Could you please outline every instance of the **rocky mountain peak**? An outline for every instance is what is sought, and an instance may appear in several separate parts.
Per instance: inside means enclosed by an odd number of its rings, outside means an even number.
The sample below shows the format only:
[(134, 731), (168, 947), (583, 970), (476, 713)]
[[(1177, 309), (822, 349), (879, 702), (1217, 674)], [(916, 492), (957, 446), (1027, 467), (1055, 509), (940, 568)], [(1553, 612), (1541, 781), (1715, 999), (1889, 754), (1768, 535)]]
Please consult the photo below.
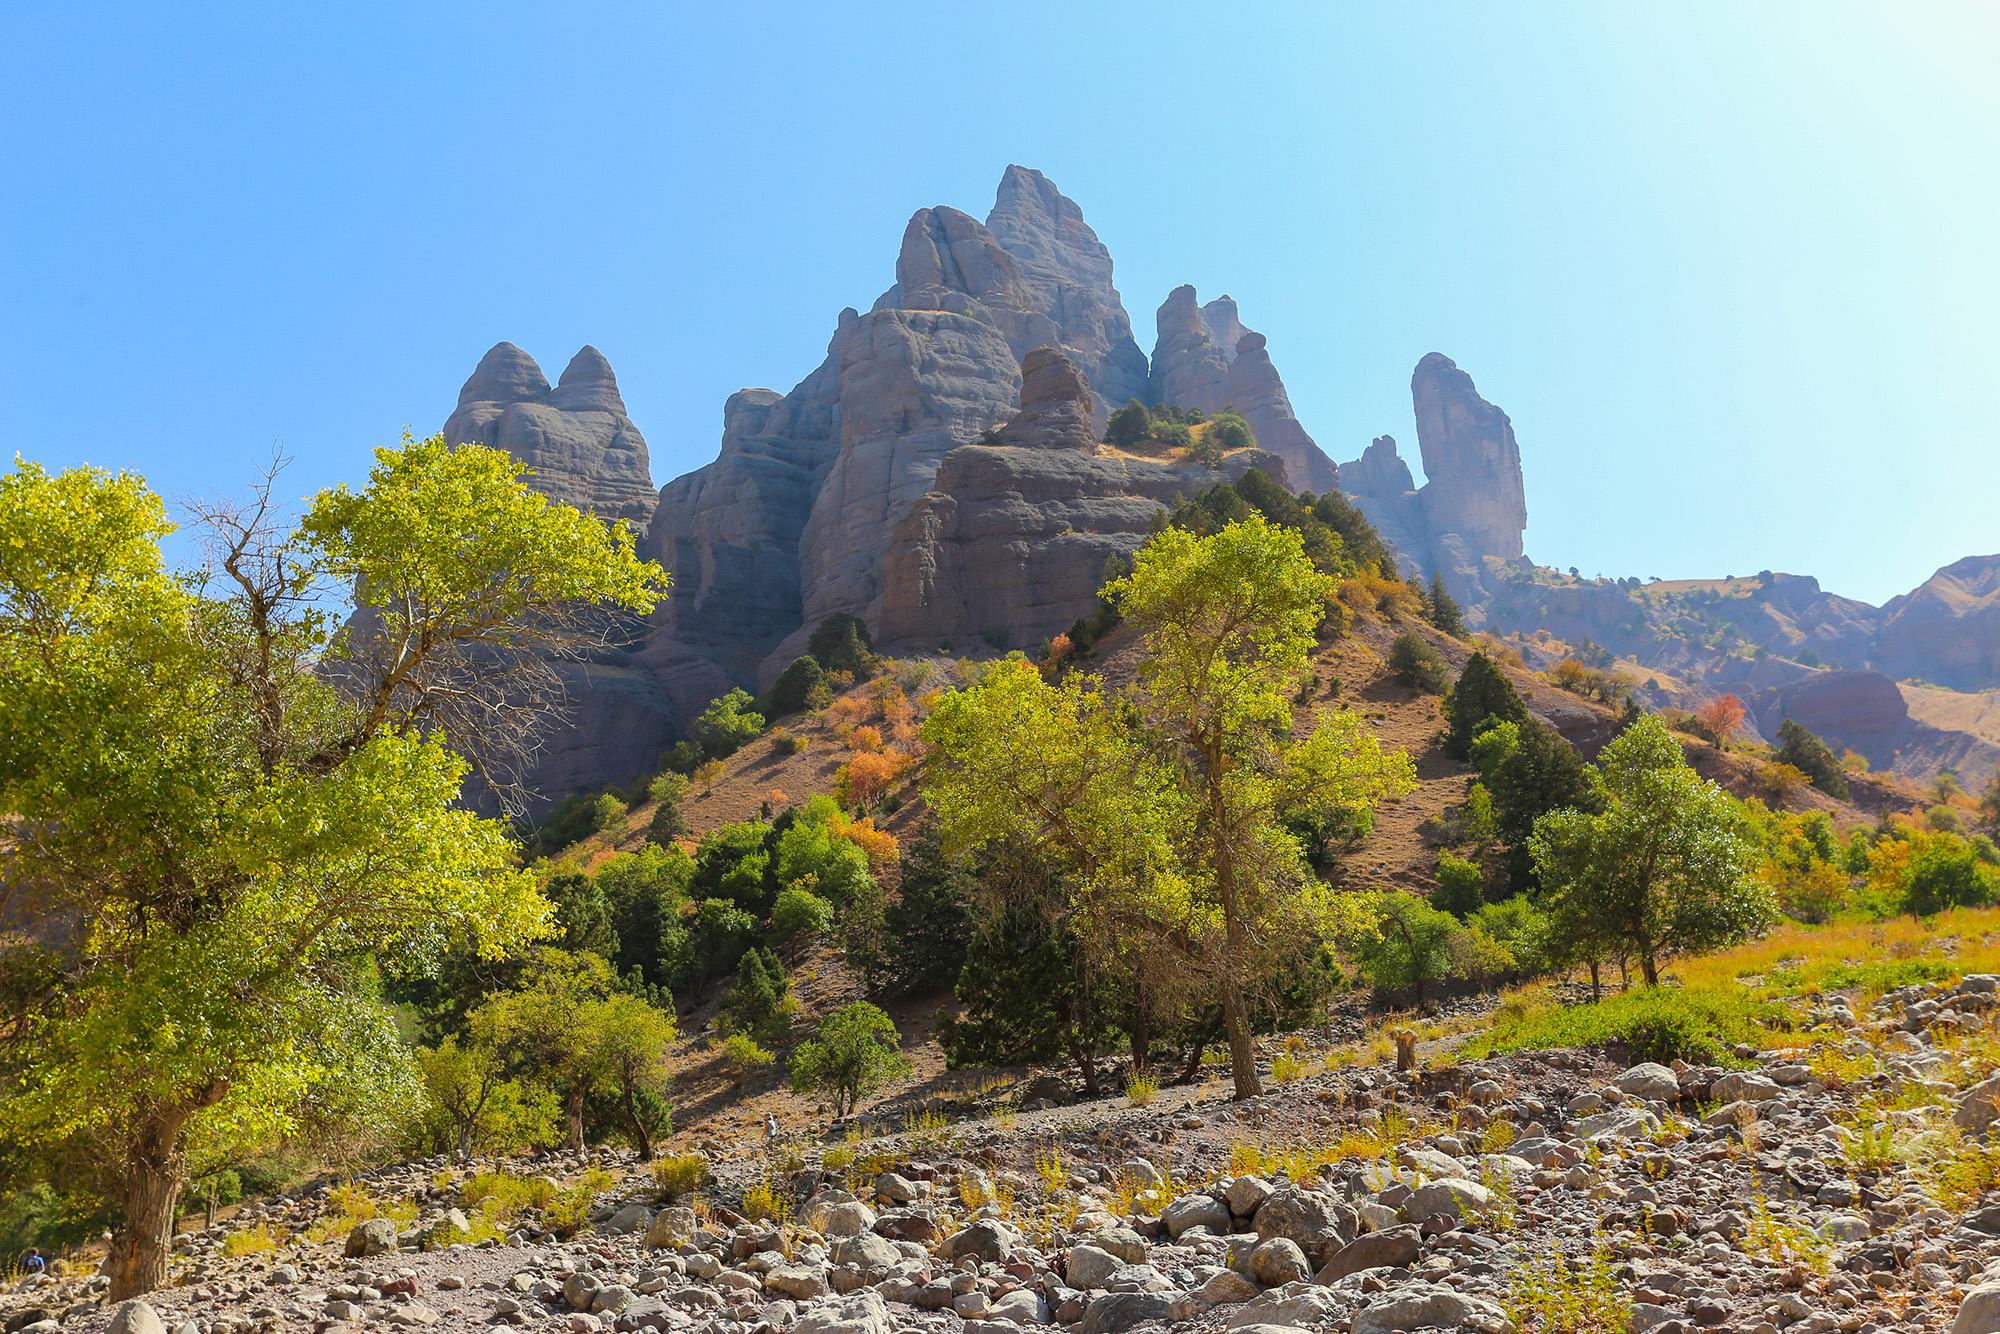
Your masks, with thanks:
[(511, 342), (500, 342), (484, 356), (461, 390), (458, 406), (444, 424), (443, 433), (452, 443), (478, 443), (504, 449), (535, 473), (531, 483), (545, 493), (609, 519), (627, 521), (643, 535), (657, 507), (646, 441), (628, 416), (608, 360), (595, 347), (585, 346), (573, 357), (553, 389), (533, 358)]
[(1019, 274), (1013, 259), (983, 224), (961, 210), (941, 206), (917, 210), (906, 227), (896, 265), (897, 286), (891, 290), (895, 308), (939, 308), (939, 293), (959, 293), (978, 299), (997, 299), (1008, 305), (1019, 305)]
[(1298, 422), (1281, 379), (1266, 350), (1264, 336), (1242, 325), (1235, 301), (1226, 295), (1201, 306), (1194, 286), (1182, 285), (1171, 292), (1156, 313), (1157, 338), (1148, 385), (1148, 401), (1213, 413), (1232, 407), (1249, 421), (1261, 447), (1283, 459), (1292, 482), (1307, 490), (1326, 491), (1338, 484), (1333, 463)]
[(543, 372), (532, 356), (510, 341), (500, 341), (487, 351), (462, 386), (458, 400), (460, 408), (479, 402), (516, 402), (548, 394), (550, 386)]
[(604, 412), (626, 417), (626, 408), (608, 359), (594, 346), (586, 345), (575, 354), (562, 373), (554, 390), (547, 398), (551, 406), (570, 412)]

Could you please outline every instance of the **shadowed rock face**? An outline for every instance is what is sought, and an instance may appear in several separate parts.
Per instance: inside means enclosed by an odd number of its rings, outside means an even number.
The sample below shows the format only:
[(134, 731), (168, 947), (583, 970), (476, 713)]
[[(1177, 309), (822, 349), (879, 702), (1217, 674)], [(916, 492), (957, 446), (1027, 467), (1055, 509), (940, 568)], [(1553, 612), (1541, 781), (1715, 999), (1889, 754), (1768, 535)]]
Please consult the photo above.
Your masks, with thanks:
[[(945, 641), (983, 638), (1007, 647), (1031, 646), (1065, 629), (1092, 610), (1110, 558), (1132, 554), (1150, 535), (1159, 516), (1179, 496), (1196, 494), (1219, 480), (1218, 474), (1194, 465), (1174, 465), (1100, 455), (1090, 415), (1090, 391), (1080, 371), (1055, 349), (1030, 351), (1024, 369), (1020, 410), (996, 432), (999, 444), (972, 444), (946, 454), (933, 487), (898, 525), (885, 566), (877, 638), (883, 645), (933, 649)], [(1285, 463), (1265, 450), (1231, 455), (1220, 476), (1232, 478), (1258, 466), (1283, 483)]]
[(1301, 489), (1323, 492), (1337, 487), (1335, 466), (1296, 419), (1287, 392), (1267, 351), (1265, 336), (1242, 326), (1234, 300), (1225, 294), (1202, 306), (1192, 285), (1182, 285), (1171, 293), (1156, 313), (1157, 337), (1146, 401), (1212, 412), (1234, 407), (1250, 423), (1260, 447), (1284, 460), (1288, 474)]
[(610, 365), (598, 350), (587, 345), (575, 354), (553, 390), (533, 358), (512, 343), (501, 342), (488, 351), (461, 390), (457, 406), (442, 429), (451, 443), (478, 443), (504, 449), (537, 473), (535, 485), (547, 494), (610, 519), (625, 519), (643, 536), (656, 505), (645, 439), (629, 418)]

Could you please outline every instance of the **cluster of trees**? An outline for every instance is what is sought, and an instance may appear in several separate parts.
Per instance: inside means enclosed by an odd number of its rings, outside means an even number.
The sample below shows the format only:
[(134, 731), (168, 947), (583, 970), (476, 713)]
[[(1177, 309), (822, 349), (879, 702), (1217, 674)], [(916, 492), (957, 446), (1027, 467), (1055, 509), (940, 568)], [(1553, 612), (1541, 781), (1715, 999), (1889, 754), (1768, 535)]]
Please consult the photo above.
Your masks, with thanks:
[(1184, 452), (1190, 460), (1208, 467), (1218, 467), (1226, 453), (1256, 446), (1254, 432), (1245, 418), (1231, 407), (1209, 417), (1199, 409), (1183, 409), (1169, 404), (1149, 408), (1135, 400), (1109, 415), (1105, 442), (1121, 449), (1152, 454)]
[(1408, 756), (1383, 751), (1358, 716), (1328, 710), (1300, 723), (1294, 705), (1337, 585), (1308, 555), (1302, 533), (1251, 513), (1206, 536), (1170, 526), (1137, 554), (1132, 572), (1104, 590), (1145, 643), (1136, 678), (1122, 688), (1073, 672), (1052, 683), (1022, 660), (997, 662), (975, 686), (944, 696), (923, 727), (931, 752), (923, 789), (948, 847), (986, 856), (1032, 879), (987, 929), (1015, 931), (1009, 957), (1025, 968), (1031, 896), (1047, 943), (1036, 960), (1075, 979), (1073, 990), (1087, 992), (1097, 976), (1126, 975), (1142, 990), (1140, 1014), (1218, 1012), (1239, 1096), (1259, 1091), (1253, 1041), (1256, 1011), (1319, 959), (1345, 906), (1316, 876), (1288, 823), (1300, 817), (1340, 819), (1407, 791), (1415, 780)]

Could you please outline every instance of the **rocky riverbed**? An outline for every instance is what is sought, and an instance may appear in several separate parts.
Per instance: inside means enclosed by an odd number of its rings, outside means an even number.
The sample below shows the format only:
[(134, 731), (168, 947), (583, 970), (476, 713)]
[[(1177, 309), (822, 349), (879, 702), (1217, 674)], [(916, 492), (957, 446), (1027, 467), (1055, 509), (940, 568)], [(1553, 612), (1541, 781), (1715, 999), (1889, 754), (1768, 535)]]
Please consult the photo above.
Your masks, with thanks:
[[(376, 1217), (314, 1242), (334, 1207), (327, 1189), (249, 1209), (223, 1227), (182, 1236), (176, 1286), (113, 1309), (98, 1276), (28, 1279), (0, 1297), (8, 1334), (197, 1334), (503, 1326), (570, 1331), (705, 1330), (780, 1334), (1002, 1334), (1044, 1324), (1091, 1334), (1149, 1329), (1347, 1331), (1562, 1329), (1798, 1331), (2000, 1331), (2000, 1205), (1984, 1192), (1999, 1160), (1982, 1140), (2000, 1116), (2000, 1085), (1973, 1054), (1992, 1033), (2000, 978), (1968, 977), (1953, 987), (1907, 987), (1860, 1009), (1838, 996), (1813, 1002), (1796, 1049), (1737, 1053), (1743, 1067), (1635, 1064), (1597, 1052), (1524, 1053), (1402, 1075), (1384, 1066), (1324, 1071), (1247, 1102), (1229, 1102), (1218, 1083), (1141, 1108), (1090, 1103), (761, 1156), (711, 1144), (716, 1177), (700, 1194), (666, 1199), (638, 1164), (620, 1159), (578, 1234), (559, 1238), (546, 1211), (528, 1209), (481, 1244), (437, 1244), (467, 1224), (466, 1173), (438, 1160), (373, 1174), (371, 1198), (403, 1201), (410, 1220)], [(558, 1158), (529, 1167), (561, 1188), (591, 1164)], [(232, 1255), (231, 1236), (252, 1229), (281, 1240), (270, 1252)], [(746, 1217), (775, 1200), (784, 1217)]]

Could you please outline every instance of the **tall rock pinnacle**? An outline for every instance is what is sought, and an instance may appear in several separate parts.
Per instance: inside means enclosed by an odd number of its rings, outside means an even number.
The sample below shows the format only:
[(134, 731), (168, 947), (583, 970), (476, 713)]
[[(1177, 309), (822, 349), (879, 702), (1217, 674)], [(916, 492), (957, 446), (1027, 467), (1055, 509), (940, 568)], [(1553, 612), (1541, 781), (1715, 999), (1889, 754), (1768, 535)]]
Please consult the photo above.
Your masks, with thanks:
[(1421, 359), (1411, 379), (1420, 453), (1427, 481), (1422, 493), (1425, 516), (1433, 534), (1458, 534), (1474, 555), (1491, 555), (1511, 559), (1521, 556), (1527, 516), (1519, 450), (1507, 414), (1479, 396), (1471, 378), (1446, 356), (1434, 352)]

